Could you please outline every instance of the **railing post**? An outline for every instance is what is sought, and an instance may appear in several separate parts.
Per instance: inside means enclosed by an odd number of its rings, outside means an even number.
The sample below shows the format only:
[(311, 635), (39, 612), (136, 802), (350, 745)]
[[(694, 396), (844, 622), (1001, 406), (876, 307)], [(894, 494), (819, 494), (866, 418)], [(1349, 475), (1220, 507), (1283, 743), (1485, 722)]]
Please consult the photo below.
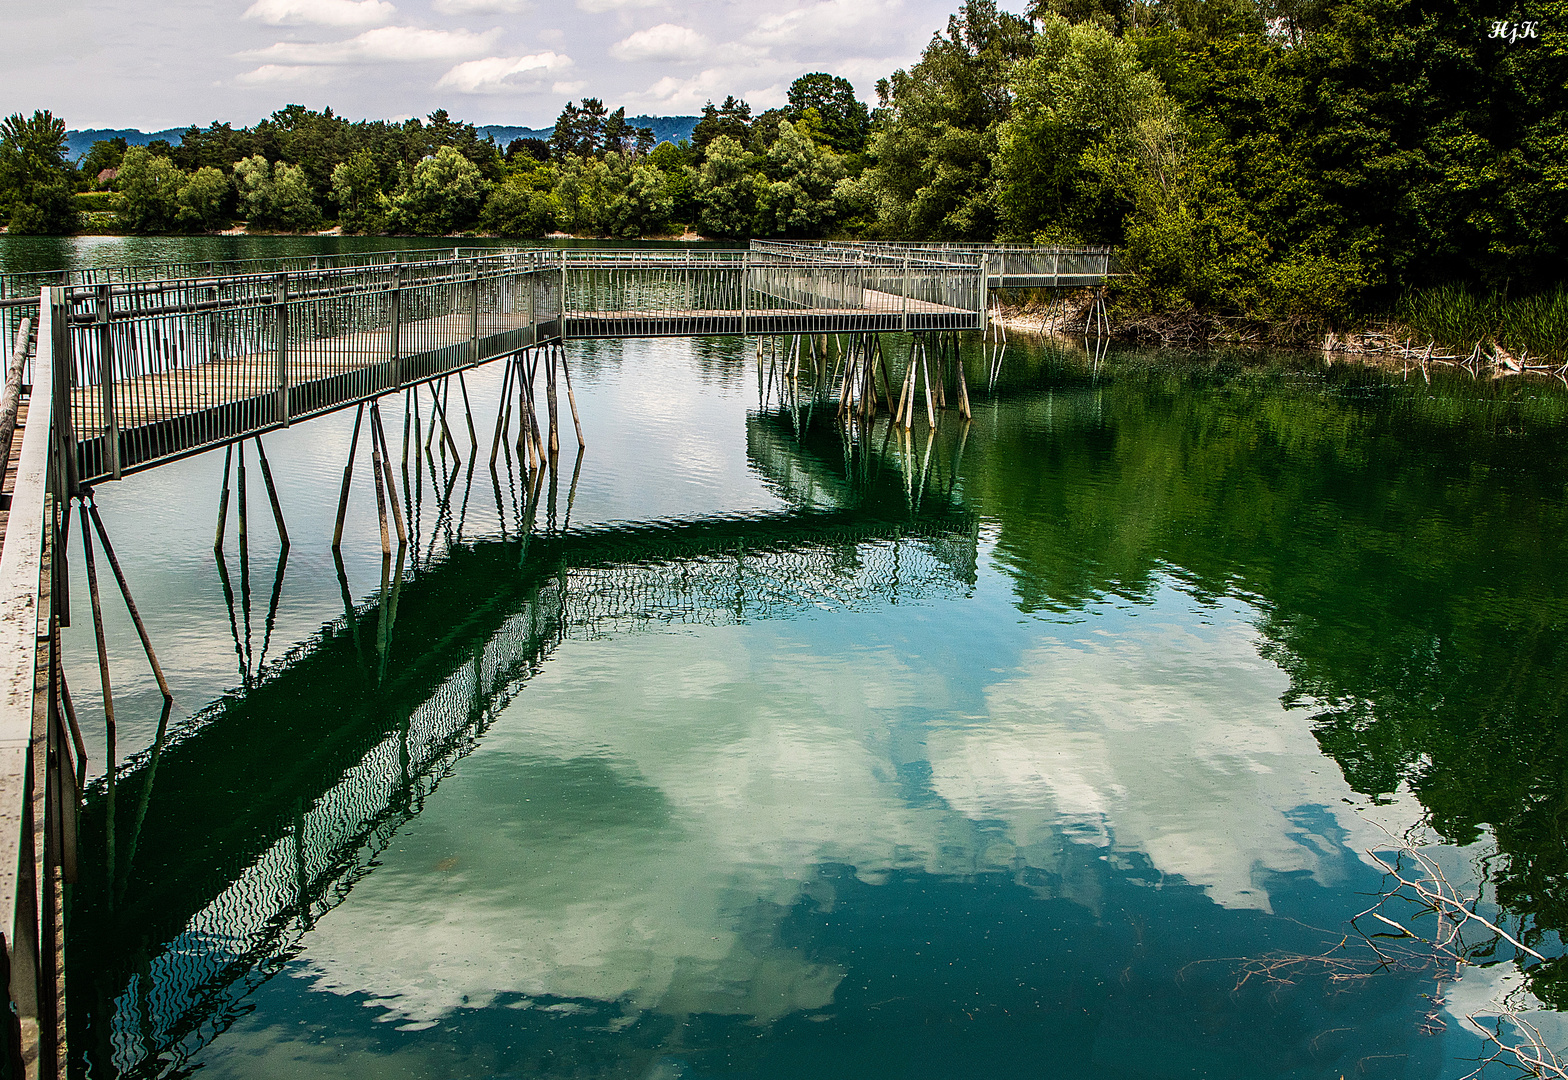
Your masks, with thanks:
[(288, 310), (287, 306), (288, 288), (287, 272), (279, 272), (275, 278), (274, 307), (274, 324), (277, 376), (275, 414), (278, 421), (286, 428), (290, 422), (288, 392), (289, 388), (288, 367)]
[(564, 247), (560, 252), (561, 270), (558, 331), (558, 336), (562, 341), (566, 338), (567, 296), (567, 252)]
[(975, 300), (979, 314), (980, 329), (983, 335), (988, 332), (988, 319), (989, 307), (988, 303), (989, 279), (989, 260), (983, 253), (978, 259), (978, 289)]
[(749, 249), (742, 252), (740, 280), (741, 307), (740, 334), (744, 337), (748, 332), (749, 310), (749, 257), (750, 253)]
[(909, 261), (906, 254), (902, 266), (902, 283), (901, 292), (902, 296), (901, 329), (907, 331), (908, 326)]
[[(121, 479), (121, 466), (119, 426), (114, 397), (114, 358), (110, 325), (111, 285), (100, 285), (97, 301), (97, 320), (99, 331), (99, 364), (101, 385), (102, 419), (105, 459), (111, 479)], [(55, 294), (65, 303), (57, 313), (56, 324), (65, 345), (59, 351), (62, 359), (69, 356), (69, 310), (64, 289)]]
[(392, 365), (395, 378), (400, 386), (405, 380), (405, 374), (400, 363), (400, 348), (401, 300), (402, 295), (401, 280), (401, 263), (392, 265), (391, 288), (389, 296), (389, 332), (388, 336), (389, 358)]
[[(74, 495), (80, 485), (80, 466), (74, 422), (72, 390), (76, 383), (74, 365), (69, 348), (69, 337), (66, 325), (66, 290), (61, 287), (46, 287), (40, 293), (40, 326), (38, 332), (38, 350), (42, 350), (45, 337), (43, 318), (46, 308), (49, 315), (47, 335), (50, 349), (49, 382), (53, 405), (53, 418), (64, 457), (62, 479), (65, 496)], [(35, 356), (34, 369), (34, 396), (39, 394), (38, 386), (42, 376)]]
[(477, 258), (470, 261), (470, 274), (471, 278), (470, 289), (470, 343), (468, 360), (469, 364), (477, 364), (479, 359), (478, 346), (479, 311), (479, 263)]

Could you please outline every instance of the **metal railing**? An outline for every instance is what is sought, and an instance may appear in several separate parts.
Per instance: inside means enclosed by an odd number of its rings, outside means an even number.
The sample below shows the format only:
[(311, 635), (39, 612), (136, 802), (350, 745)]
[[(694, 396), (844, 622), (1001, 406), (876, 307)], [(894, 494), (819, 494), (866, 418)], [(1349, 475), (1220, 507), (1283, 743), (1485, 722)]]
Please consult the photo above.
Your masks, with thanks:
[(61, 335), (47, 308), (37, 338), (37, 361), (0, 558), (0, 931), (4, 938), (10, 1004), (4, 1051), (14, 1074), (64, 1076), (63, 972), (60, 967), (64, 885), (76, 877), (76, 809), (80, 804), (82, 745), (73, 721), (62, 712), (58, 688), (59, 628), (68, 609), (61, 563), (55, 558), (66, 500), (60, 448), (54, 419), (61, 389), (52, 380), (52, 357)]
[(230, 272), (104, 280), (95, 272), (72, 272), (72, 281), (48, 289), (62, 336), (55, 354), (63, 427), (77, 484), (109, 478), (455, 373), (546, 340), (579, 337), (980, 329), (986, 294), (983, 266), (960, 258), (801, 249), (769, 250), (454, 249), (435, 258), (423, 252), (247, 263)]
[(809, 258), (812, 251), (840, 258), (854, 256), (881, 262), (906, 258), (943, 265), (973, 265), (978, 258), (985, 263), (988, 288), (1047, 287), (1079, 287), (1095, 285), (1122, 273), (1113, 248), (1089, 246), (1068, 247), (975, 242), (933, 243), (852, 241), (820, 241), (806, 242), (752, 241), (753, 250), (773, 253), (781, 249), (798, 253), (796, 257)]
[(76, 484), (127, 472), (462, 370), (559, 334), (559, 278), (534, 251), (518, 250), (438, 260), (374, 263), (226, 276), (70, 285), (52, 290), (65, 335), (55, 374), (67, 388), (66, 439), (75, 448)]

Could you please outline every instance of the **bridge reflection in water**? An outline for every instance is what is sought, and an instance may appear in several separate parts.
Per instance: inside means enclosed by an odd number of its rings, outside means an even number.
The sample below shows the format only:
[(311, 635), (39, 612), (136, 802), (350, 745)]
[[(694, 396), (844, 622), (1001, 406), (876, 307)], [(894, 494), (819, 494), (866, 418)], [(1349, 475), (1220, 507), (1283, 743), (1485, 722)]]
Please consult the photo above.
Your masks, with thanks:
[[(72, 913), (69, 1005), (78, 1014), (73, 1055), (113, 1075), (177, 1075), (242, 1012), (247, 995), (280, 971), (317, 919), (343, 901), (389, 843), (562, 642), (668, 625), (715, 625), (964, 595), (975, 583), (978, 527), (953, 492), (953, 471), (926, 470), (917, 511), (896, 459), (875, 473), (855, 468), (826, 435), (819, 456), (795, 441), (785, 416), (754, 415), (748, 425), (748, 459), (782, 494), (797, 496), (804, 508), (780, 513), (573, 532), (550, 531), (453, 546), (408, 576), (399, 569), (386, 590), (334, 622), (245, 690), (209, 706), (172, 743), (150, 749), (119, 774), (119, 863), (111, 880), (78, 891)], [(104, 865), (105, 792), (92, 792), (83, 816), (84, 864)]]

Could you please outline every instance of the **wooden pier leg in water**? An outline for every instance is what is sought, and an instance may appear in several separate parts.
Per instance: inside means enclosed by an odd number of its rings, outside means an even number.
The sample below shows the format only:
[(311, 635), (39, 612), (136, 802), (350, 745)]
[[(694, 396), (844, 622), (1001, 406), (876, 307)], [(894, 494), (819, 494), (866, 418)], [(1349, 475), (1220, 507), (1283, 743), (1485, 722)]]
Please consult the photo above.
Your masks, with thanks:
[(288, 548), (290, 543), (269, 463), (267, 459), (259, 435), (254, 440), (265, 484), (282, 547)]
[(407, 535), (400, 507), (398, 503), (394, 477), (390, 462), (390, 454), (385, 438), (380, 413), (378, 400), (371, 403), (372, 435), (379, 443), (381, 451), (381, 461), (399, 543), (400, 547), (407, 544)]
[(233, 450), (233, 443), (225, 448), (225, 459), (223, 479), (214, 548), (216, 550), (221, 550), (226, 529), (226, 519), (230, 493), (230, 475)]
[[(445, 404), (440, 395), (436, 393), (432, 384), (432, 396), (435, 400), (437, 410), (440, 416), (441, 430), (445, 445), (450, 447), (454, 459), (461, 460), (455, 440), (451, 434), (445, 408)], [(449, 376), (447, 382), (449, 392)]]
[(953, 360), (956, 370), (961, 415), (967, 420), (972, 419), (972, 413), (967, 386), (965, 371), (955, 335), (952, 345)]
[(519, 431), (517, 446), (520, 467), (532, 471), (535, 467), (535, 447), (532, 385), (535, 373), (537, 349), (520, 356), (519, 361), (518, 401), (519, 409)]
[(364, 411), (364, 403), (360, 403), (358, 408), (346, 466), (343, 479), (332, 547), (335, 551), (340, 547), (348, 503), (354, 458), (359, 435), (360, 426)]
[(912, 340), (911, 345), (910, 361), (906, 369), (906, 377), (901, 389), (898, 400), (898, 405), (892, 420), (895, 425), (903, 423), (907, 411), (911, 385), (915, 373), (914, 360), (914, 344)]
[(106, 861), (109, 879), (113, 884), (117, 869), (114, 834), (116, 739), (116, 725), (105, 635), (103, 625), (101, 598), (98, 586), (86, 500), (79, 500), (82, 538), (99, 663), (106, 731)]
[(540, 363), (545, 354), (537, 349), (531, 359), (524, 385), (527, 409), (528, 433), (531, 437), (533, 450), (530, 456), (531, 467), (543, 468), (546, 458), (546, 450), (539, 423), (537, 398), (534, 391)]
[(557, 460), (559, 451), (558, 412), (556, 381), (557, 346), (550, 350), (546, 362), (546, 390), (549, 430), (549, 461), (553, 468)]
[(242, 565), (246, 562), (248, 551), (248, 530), (246, 469), (245, 464), (244, 441), (240, 440), (238, 448), (237, 487), (238, 515), (238, 534), (240, 557)]
[(570, 377), (565, 351), (563, 346), (560, 353), (561, 370), (565, 383), (569, 405), (574, 422), (574, 426), (580, 450), (586, 446), (582, 431)]
[(878, 366), (880, 370), (884, 397), (890, 414), (893, 412), (893, 396), (890, 385), (886, 356), (881, 344), (880, 335), (877, 340), (876, 351)]
[(477, 436), (474, 425), (469, 398), (466, 391), (466, 383), (462, 372), (458, 371), (458, 379), (465, 408), (465, 416), (471, 439), (471, 450), (477, 450), (478, 445)]
[(381, 450), (375, 431), (376, 407), (373, 401), (371, 405), (372, 419), (370, 438), (372, 446), (372, 468), (379, 520), (382, 549), (384, 558), (390, 558), (391, 550), (387, 518), (386, 495), (383, 483)]
[(90, 514), (115, 579), (137, 632), (162, 695), (168, 701), (172, 701), (172, 696), (146, 629), (131, 593), (122, 569), (115, 554), (97, 509), (95, 501), (89, 492), (83, 499), (83, 505)]
[(936, 404), (931, 401), (931, 367), (925, 361), (925, 345), (923, 341), (920, 345), (920, 378), (925, 378), (925, 418), (932, 428), (936, 428)]
[(528, 361), (533, 358), (533, 350), (525, 350), (517, 355), (517, 466), (521, 467), (527, 457), (525, 446), (530, 440), (528, 433), (528, 399), (530, 395), (528, 387), (523, 385), (532, 377), (532, 371), (528, 370)]
[(514, 360), (509, 357), (503, 367), (503, 383), (498, 401), (498, 410), (492, 443), (492, 451), (490, 457), (490, 464), (493, 470), (505, 431), (509, 431), (510, 409), (510, 401), (509, 394), (512, 378)]

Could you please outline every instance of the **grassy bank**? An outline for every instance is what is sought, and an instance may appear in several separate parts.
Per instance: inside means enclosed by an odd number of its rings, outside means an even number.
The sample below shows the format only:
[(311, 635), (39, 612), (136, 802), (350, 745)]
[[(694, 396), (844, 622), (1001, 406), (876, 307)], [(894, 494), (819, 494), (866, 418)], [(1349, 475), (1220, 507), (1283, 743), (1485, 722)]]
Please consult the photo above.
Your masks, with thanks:
[(1430, 342), (1454, 352), (1468, 353), (1477, 345), (1495, 344), (1522, 361), (1539, 360), (1568, 364), (1568, 287), (1559, 284), (1554, 290), (1527, 297), (1510, 297), (1497, 292), (1480, 294), (1455, 285), (1408, 293), (1396, 306), (1392, 317), (1400, 325), (1413, 331), (1418, 343)]
[[(1568, 364), (1568, 286), (1561, 285), (1527, 296), (1510, 296), (1498, 291), (1483, 293), (1452, 285), (1408, 292), (1387, 311), (1362, 313), (1332, 327), (1316, 320), (1278, 320), (1205, 311), (1143, 312), (1113, 292), (1111, 311), (1114, 337), (1170, 347), (1239, 344), (1282, 347), (1331, 347), (1334, 351), (1380, 353), (1411, 351), (1464, 358), (1479, 350), (1480, 358), (1528, 366)], [(1010, 328), (1039, 332), (1082, 333), (1093, 295), (1089, 290), (1056, 296), (1047, 290), (1012, 290), (1000, 295), (1004, 318)]]

